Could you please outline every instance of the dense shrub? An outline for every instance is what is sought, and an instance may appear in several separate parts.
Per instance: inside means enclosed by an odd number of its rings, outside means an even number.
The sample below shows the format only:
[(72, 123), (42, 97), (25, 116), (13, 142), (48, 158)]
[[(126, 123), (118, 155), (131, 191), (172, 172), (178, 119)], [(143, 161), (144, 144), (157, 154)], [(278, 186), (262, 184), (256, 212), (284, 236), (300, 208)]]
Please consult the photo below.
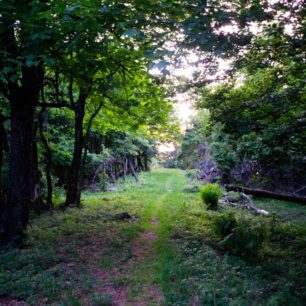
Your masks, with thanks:
[(266, 222), (262, 222), (258, 220), (251, 218), (238, 218), (232, 213), (225, 213), (214, 217), (213, 220), (214, 228), (217, 235), (222, 239), (219, 244), (230, 250), (231, 253), (238, 255), (243, 255), (247, 256), (254, 255), (258, 254), (268, 240), (270, 232), (270, 228)]
[(209, 184), (211, 183), (207, 184), (200, 189), (200, 195), (202, 200), (209, 208), (213, 209), (217, 208), (219, 199), (220, 199), (222, 192), (218, 184)]
[(235, 216), (233, 212), (231, 212), (229, 213), (219, 214), (213, 218), (213, 221), (214, 229), (217, 235), (223, 238), (233, 233), (234, 229), (238, 226), (238, 221)]

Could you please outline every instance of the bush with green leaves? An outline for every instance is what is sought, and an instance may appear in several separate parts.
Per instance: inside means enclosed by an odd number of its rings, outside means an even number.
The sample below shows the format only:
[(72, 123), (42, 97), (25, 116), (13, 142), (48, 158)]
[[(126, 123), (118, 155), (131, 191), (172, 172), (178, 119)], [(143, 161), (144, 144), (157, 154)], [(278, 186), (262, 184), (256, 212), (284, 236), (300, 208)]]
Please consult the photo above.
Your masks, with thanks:
[(238, 226), (238, 221), (235, 216), (233, 212), (228, 212), (230, 213), (224, 213), (214, 216), (213, 220), (213, 224), (214, 230), (219, 237), (225, 237), (233, 233), (234, 229)]
[(242, 217), (244, 218), (238, 218), (231, 212), (229, 213), (219, 214), (213, 218), (214, 229), (217, 235), (222, 239), (219, 244), (227, 249), (232, 253), (236, 255), (240, 255), (247, 256), (257, 255), (264, 246), (268, 241), (270, 234), (270, 227), (266, 221), (259, 220), (252, 218)]
[(200, 189), (200, 194), (202, 201), (209, 207), (207, 208), (213, 209), (217, 208), (218, 204), (218, 202), (222, 194), (222, 192), (218, 184), (212, 184), (208, 183)]

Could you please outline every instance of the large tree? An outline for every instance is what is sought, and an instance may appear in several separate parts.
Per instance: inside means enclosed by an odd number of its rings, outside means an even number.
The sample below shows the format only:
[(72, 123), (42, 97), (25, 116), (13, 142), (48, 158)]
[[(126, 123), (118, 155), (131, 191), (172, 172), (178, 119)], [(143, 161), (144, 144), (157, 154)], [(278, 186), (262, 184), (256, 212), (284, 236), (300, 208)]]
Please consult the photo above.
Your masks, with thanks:
[[(106, 74), (112, 74), (112, 66), (120, 67), (125, 69), (120, 60), (125, 61), (125, 54), (133, 53), (137, 55), (138, 47), (137, 41), (144, 41), (148, 44), (153, 44), (156, 38), (161, 38), (165, 31), (163, 27), (168, 30), (174, 22), (169, 22), (169, 15), (173, 15), (174, 11), (168, 9), (172, 7), (168, 1), (162, 1), (157, 7), (155, 1), (128, 1), (121, 3), (106, 0), (102, 1), (55, 1), (35, 0), (13, 1), (0, 2), (0, 51), (1, 55), (0, 62), (0, 86), (1, 92), (10, 105), (10, 174), (9, 197), (4, 214), (5, 221), (2, 225), (1, 232), (0, 244), (4, 244), (21, 234), (26, 227), (29, 216), (29, 210), (35, 194), (34, 190), (37, 177), (33, 170), (36, 166), (35, 149), (36, 144), (34, 120), (39, 103), (44, 108), (51, 107), (61, 107), (64, 101), (52, 101), (50, 106), (43, 101), (39, 101), (42, 90), (49, 81), (49, 71), (54, 70), (56, 74), (64, 66), (64, 71), (60, 71), (68, 81), (68, 103), (70, 108), (75, 112), (75, 152), (70, 173), (70, 182), (68, 187), (67, 204), (77, 201), (79, 171), (75, 165), (79, 164), (83, 146), (82, 123), (84, 115), (85, 103), (90, 94), (92, 84), (95, 74), (96, 64), (101, 70), (105, 68)], [(112, 51), (118, 55), (119, 60), (115, 62), (111, 61)], [(140, 60), (153, 52), (148, 50), (147, 55), (139, 52)], [(103, 66), (107, 61), (107, 67)]]
[(0, 22), (0, 50), (1, 54), (0, 67), (1, 71), (0, 86), (2, 93), (10, 104), (10, 179), (8, 201), (5, 212), (5, 220), (1, 233), (0, 244), (3, 244), (22, 233), (28, 222), (30, 205), (33, 199), (34, 180), (31, 163), (35, 149), (34, 130), (34, 122), (35, 110), (38, 104), (39, 94), (43, 84), (43, 58), (50, 52), (52, 28), (48, 22), (47, 14), (48, 8), (46, 1), (37, 2), (33, 1), (2, 1), (0, 5), (1, 9)]

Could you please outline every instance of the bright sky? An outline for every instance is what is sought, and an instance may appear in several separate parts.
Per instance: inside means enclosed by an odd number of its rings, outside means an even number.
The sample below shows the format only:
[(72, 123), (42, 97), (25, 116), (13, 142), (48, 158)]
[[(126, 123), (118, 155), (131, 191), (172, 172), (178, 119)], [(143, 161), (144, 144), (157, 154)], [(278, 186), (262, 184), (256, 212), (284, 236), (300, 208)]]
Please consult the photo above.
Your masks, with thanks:
[[(181, 131), (184, 132), (190, 123), (192, 119), (196, 113), (194, 106), (194, 99), (191, 95), (189, 91), (177, 93), (173, 99), (175, 102), (175, 111), (180, 123)], [(181, 63), (179, 67), (174, 67), (170, 68), (170, 77), (176, 85), (180, 85), (180, 79), (183, 78), (189, 80), (193, 80), (193, 75), (198, 69), (203, 70), (203, 65), (202, 68), (199, 64), (199, 58), (195, 52), (191, 52), (188, 55), (181, 59)], [(218, 61), (219, 66), (218, 70), (215, 74), (206, 76), (209, 80), (214, 80), (218, 77), (222, 76), (226, 70), (230, 67), (230, 62), (220, 59)], [(170, 153), (174, 151), (175, 147), (173, 143), (162, 143), (157, 146), (159, 153)], [(155, 75), (163, 74), (158, 68), (153, 68), (150, 72)]]
[[(194, 106), (194, 97), (192, 97), (188, 91), (181, 93), (177, 93), (174, 99), (175, 103), (176, 115), (178, 116), (181, 127), (183, 133), (192, 119), (196, 113)], [(204, 68), (196, 64), (199, 62), (199, 58), (194, 52), (189, 52), (191, 53), (182, 60), (182, 65), (171, 70), (171, 76), (174, 78), (184, 78), (188, 80), (192, 80), (195, 72)], [(213, 81), (222, 76), (226, 70), (230, 68), (230, 61), (219, 59), (218, 62), (219, 67), (217, 73), (206, 76), (207, 79)], [(217, 82), (213, 82), (214, 85)]]
[(177, 94), (175, 98), (176, 102), (176, 112), (179, 119), (181, 123), (181, 125), (185, 126), (186, 125), (189, 123), (191, 117), (195, 115), (196, 112), (192, 104), (192, 99), (189, 95), (188, 93), (179, 93), (181, 94)]
[[(181, 59), (181, 63), (179, 67), (175, 67), (169, 68), (170, 76), (173, 80), (174, 84), (180, 85), (180, 78), (184, 78), (188, 80), (192, 80), (193, 74), (198, 71), (204, 68), (199, 65), (199, 58), (196, 53), (190, 52), (188, 55)], [(190, 122), (191, 118), (196, 114), (196, 110), (193, 106), (193, 99), (188, 91), (181, 93), (177, 93), (174, 98), (176, 114), (180, 122), (182, 131), (184, 131)], [(215, 74), (207, 76), (207, 79), (214, 80), (218, 77), (222, 76), (226, 70), (230, 67), (230, 61), (219, 59), (218, 61), (219, 69)], [(156, 67), (152, 69), (151, 68), (150, 72), (155, 75), (163, 74), (162, 73), (159, 68)]]

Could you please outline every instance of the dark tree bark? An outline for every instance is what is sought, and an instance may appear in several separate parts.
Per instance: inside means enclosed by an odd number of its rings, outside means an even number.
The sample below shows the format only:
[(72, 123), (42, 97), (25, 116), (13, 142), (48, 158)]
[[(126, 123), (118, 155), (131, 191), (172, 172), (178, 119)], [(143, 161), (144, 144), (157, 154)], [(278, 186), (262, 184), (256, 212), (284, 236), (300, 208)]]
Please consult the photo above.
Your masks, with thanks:
[(142, 163), (141, 156), (142, 155), (138, 155), (137, 158), (137, 162), (139, 169), (139, 171), (144, 170), (144, 167)]
[(113, 162), (112, 160), (107, 162), (106, 162), (105, 166), (106, 170), (107, 173), (113, 184), (114, 183), (116, 182), (116, 178), (113, 172)]
[(85, 103), (89, 92), (83, 89), (80, 89), (79, 99), (74, 107), (75, 117), (75, 126), (74, 141), (75, 139), (74, 147), (73, 158), (70, 170), (67, 189), (67, 194), (66, 199), (65, 206), (68, 206), (74, 204), (78, 206), (80, 205), (80, 199), (79, 195), (80, 185), (80, 175), (82, 160), (82, 155), (84, 143), (83, 124), (85, 112)]
[(2, 165), (3, 161), (3, 157), (4, 151), (8, 152), (8, 146), (7, 135), (4, 126), (4, 122), (5, 122), (7, 118), (5, 117), (0, 113), (0, 183), (1, 183)]
[(23, 67), (22, 72), (22, 83), (21, 87), (14, 86), (10, 85), (10, 94), (9, 98), (11, 109), (11, 124), (10, 147), (10, 169), (9, 174), (10, 184), (8, 198), (7, 210), (5, 213), (4, 228), (1, 235), (0, 244), (5, 244), (14, 239), (21, 237), (28, 223), (30, 206), (31, 206), (34, 186), (33, 184), (34, 180), (32, 168), (35, 141), (34, 137), (34, 119), (35, 109), (38, 102), (39, 92), (42, 85), (43, 73), (41, 67)]
[(85, 146), (83, 154), (81, 157), (81, 164), (80, 173), (80, 177), (79, 182), (80, 180), (79, 186), (77, 199), (77, 203), (80, 203), (81, 201), (81, 192), (84, 187), (84, 176), (86, 161), (87, 161), (88, 147), (86, 145), (86, 137), (84, 137), (84, 142)]
[(41, 214), (45, 207), (44, 201), (43, 201), (41, 192), (40, 181), (40, 177), (38, 163), (38, 157), (37, 146), (36, 137), (38, 126), (38, 122), (34, 122), (34, 128), (32, 142), (32, 165), (31, 169), (32, 173), (32, 187), (31, 208), (33, 208), (37, 214)]
[[(28, 33), (29, 29), (18, 16), (20, 12), (21, 19), (29, 14), (32, 9), (30, 0), (12, 2), (10, 7), (12, 14), (5, 15), (2, 21), (2, 29), (0, 39), (1, 50), (7, 52), (7, 57), (20, 63), (21, 69), (16, 64), (16, 71), (13, 71), (14, 76), (18, 77), (18, 81), (8, 77), (4, 83), (1, 79), (0, 84), (1, 90), (9, 102), (10, 106), (10, 122), (11, 126), (10, 133), (9, 174), (9, 184), (8, 199), (4, 215), (3, 223), (3, 227), (0, 233), (0, 245), (4, 245), (16, 238), (21, 237), (28, 223), (29, 217), (29, 211), (32, 201), (34, 182), (32, 167), (33, 167), (33, 155), (35, 149), (34, 128), (34, 117), (39, 98), (39, 92), (43, 85), (43, 65), (42, 61), (33, 66), (29, 66), (24, 62), (19, 61), (25, 55), (33, 52), (34, 45), (29, 44), (27, 40), (32, 33)], [(36, 26), (43, 27), (41, 20), (37, 23), (33, 24), (30, 31)], [(16, 23), (16, 17), (19, 22), (19, 32), (13, 27)], [(45, 0), (40, 3), (47, 3)]]
[(3, 124), (7, 118), (5, 118), (0, 112), (0, 224), (3, 224), (3, 212), (4, 214), (6, 200), (5, 199), (5, 192), (3, 187), (2, 176), (2, 170), (3, 156), (5, 151), (8, 152), (8, 146), (7, 135)]
[(144, 171), (148, 172), (149, 170), (150, 172), (149, 163), (149, 162), (147, 154), (144, 154)]
[(39, 115), (39, 131), (41, 140), (44, 147), (45, 153), (44, 151), (46, 179), (47, 187), (47, 206), (48, 210), (53, 208), (52, 199), (53, 193), (52, 178), (51, 174), (52, 164), (52, 151), (44, 134), (43, 127), (43, 121), (44, 121), (43, 117), (45, 113), (45, 108), (42, 108), (42, 109)]
[(116, 181), (118, 178), (117, 164), (116, 161), (114, 161), (113, 166), (114, 170), (113, 171), (115, 178)]
[(124, 157), (122, 158), (123, 170), (123, 177), (125, 178), (128, 174), (128, 157)]
[(132, 174), (136, 181), (138, 181), (138, 179), (133, 163), (133, 157), (130, 157), (129, 160), (129, 164), (131, 171)]

